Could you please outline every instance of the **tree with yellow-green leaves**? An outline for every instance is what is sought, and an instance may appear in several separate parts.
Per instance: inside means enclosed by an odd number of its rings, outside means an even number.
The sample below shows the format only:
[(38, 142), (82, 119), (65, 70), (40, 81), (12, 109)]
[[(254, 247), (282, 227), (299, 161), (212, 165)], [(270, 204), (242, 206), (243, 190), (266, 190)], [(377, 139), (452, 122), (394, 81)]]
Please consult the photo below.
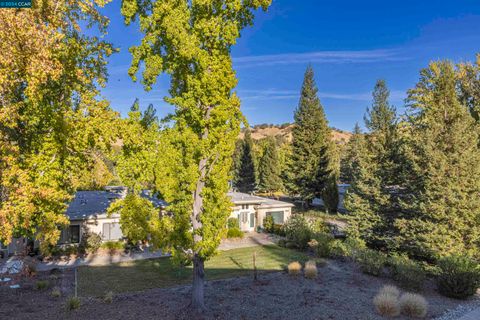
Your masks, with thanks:
[(111, 111), (107, 102), (96, 100), (98, 86), (106, 83), (106, 59), (113, 51), (112, 46), (96, 37), (88, 36), (81, 30), (84, 25), (96, 26), (104, 33), (108, 20), (98, 12), (98, 7), (104, 5), (106, 1), (62, 1), (45, 0), (32, 2), (32, 9), (10, 10), (0, 10), (0, 101), (0, 241), (7, 244), (13, 236), (36, 237), (44, 250), (58, 241), (61, 227), (69, 223), (64, 213), (81, 175), (92, 160), (92, 154), (98, 150), (108, 151), (115, 134), (111, 130), (111, 122), (116, 120), (117, 114)]
[(139, 45), (131, 48), (132, 64), (129, 73), (135, 79), (138, 71), (142, 69), (142, 82), (147, 90), (151, 89), (160, 74), (167, 73), (171, 78), (170, 95), (165, 100), (177, 108), (172, 118), (174, 126), (162, 135), (163, 151), (155, 165), (155, 188), (169, 204), (172, 215), (162, 219), (163, 238), (159, 239), (162, 247), (171, 250), (174, 256), (183, 255), (193, 261), (193, 276), (192, 307), (196, 310), (204, 310), (204, 263), (216, 250), (224, 233), (231, 203), (227, 195), (229, 176), (235, 144), (243, 117), (240, 111), (240, 101), (233, 90), (238, 82), (232, 67), (231, 48), (236, 42), (243, 28), (253, 23), (254, 11), (261, 7), (266, 10), (272, 0), (196, 0), (192, 1), (170, 0), (154, 1), (123, 0), (122, 11), (127, 24), (138, 17), (141, 32), (145, 35)]

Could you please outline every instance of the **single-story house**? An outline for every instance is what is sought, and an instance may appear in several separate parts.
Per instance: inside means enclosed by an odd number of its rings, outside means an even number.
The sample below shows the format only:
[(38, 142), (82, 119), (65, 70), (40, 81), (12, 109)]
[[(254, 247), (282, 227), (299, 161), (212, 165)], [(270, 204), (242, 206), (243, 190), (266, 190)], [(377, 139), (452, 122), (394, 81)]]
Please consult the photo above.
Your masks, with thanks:
[(234, 205), (231, 213), (230, 218), (237, 218), (239, 222), (239, 226), (240, 230), (248, 232), (257, 230), (258, 227), (263, 227), (263, 221), (266, 216), (272, 216), (275, 224), (283, 224), (289, 219), (292, 213), (292, 208), (294, 205), (290, 203), (248, 194), (237, 192), (230, 192), (229, 195)]
[[(76, 244), (80, 242), (82, 237), (82, 233), (86, 230), (92, 233), (96, 233), (100, 235), (103, 241), (116, 241), (122, 239), (123, 235), (120, 225), (120, 215), (117, 213), (113, 213), (108, 217), (107, 210), (111, 203), (126, 196), (127, 192), (127, 187), (107, 186), (104, 191), (78, 191), (67, 209), (66, 213), (70, 220), (70, 226), (62, 231), (59, 244), (63, 245), (68, 244)], [(156, 208), (165, 208), (166, 204), (163, 200), (156, 198), (149, 190), (143, 190), (140, 195), (145, 198), (151, 201)]]
[[(116, 186), (107, 186), (104, 191), (77, 191), (74, 198), (67, 208), (66, 214), (69, 218), (71, 224), (62, 231), (58, 244), (63, 245), (79, 244), (85, 231), (99, 234), (103, 241), (116, 241), (122, 239), (123, 235), (120, 225), (120, 216), (117, 212), (108, 216), (107, 211), (111, 203), (126, 196), (128, 188)], [(263, 227), (263, 220), (268, 215), (272, 216), (276, 224), (282, 224), (288, 220), (291, 215), (291, 209), (294, 205), (290, 203), (237, 192), (230, 192), (229, 195), (234, 205), (230, 217), (237, 218), (239, 222), (239, 228), (244, 232), (254, 231), (259, 227)], [(3, 246), (0, 242), (0, 250), (7, 256), (24, 252), (28, 240), (24, 238), (16, 238), (7, 246)], [(163, 209), (167, 207), (167, 203), (156, 197), (148, 190), (143, 190), (141, 196), (151, 201), (155, 207)]]

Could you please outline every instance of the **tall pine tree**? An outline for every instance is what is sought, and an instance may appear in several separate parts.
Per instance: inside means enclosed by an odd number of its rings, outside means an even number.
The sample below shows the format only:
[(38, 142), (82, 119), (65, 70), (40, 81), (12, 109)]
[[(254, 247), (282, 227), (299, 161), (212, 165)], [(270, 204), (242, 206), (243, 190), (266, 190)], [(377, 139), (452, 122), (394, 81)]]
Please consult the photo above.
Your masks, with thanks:
[(266, 140), (263, 155), (260, 160), (259, 165), (259, 191), (268, 193), (272, 193), (280, 190), (282, 186), (282, 182), (280, 178), (280, 167), (276, 143), (275, 139), (270, 135)]
[(292, 132), (293, 139), (292, 144), (292, 172), (294, 183), (301, 197), (309, 202), (316, 197), (322, 198), (328, 182), (336, 179), (336, 157), (334, 149), (335, 145), (331, 141), (332, 135), (321, 104), (317, 94), (318, 90), (315, 83), (313, 70), (310, 65), (306, 71), (302, 87), (300, 100), (294, 116), (295, 121), (295, 125)]
[[(360, 228), (351, 232), (358, 235), (370, 245), (377, 247), (395, 247), (395, 230), (393, 226), (398, 212), (398, 208), (396, 199), (398, 179), (397, 130), (397, 121), (396, 110), (389, 102), (389, 91), (384, 80), (378, 80), (372, 94), (373, 100), (371, 108), (367, 108), (367, 113), (364, 119), (369, 132), (365, 138), (361, 137), (359, 131), (352, 142), (360, 144), (366, 138), (361, 149), (362, 154), (350, 155), (350, 157), (357, 158), (350, 168), (352, 187), (347, 197), (346, 207), (359, 222), (351, 224), (351, 229)], [(351, 152), (359, 152), (354, 148)]]
[(408, 114), (409, 126), (406, 134), (405, 155), (406, 161), (405, 172), (406, 180), (403, 186), (405, 194), (402, 204), (402, 217), (397, 220), (396, 226), (400, 232), (398, 239), (402, 249), (415, 256), (427, 259), (433, 259), (453, 253), (467, 254), (477, 252), (480, 241), (479, 222), (480, 214), (480, 153), (478, 147), (478, 127), (466, 106), (460, 102), (456, 88), (456, 76), (454, 65), (449, 62), (436, 62), (430, 64), (429, 68), (422, 70), (419, 83), (408, 93), (409, 110)]
[(251, 136), (251, 132), (248, 127), (245, 132), (244, 138), (242, 142), (241, 153), (239, 158), (240, 160), (237, 171), (235, 175), (234, 181), (234, 185), (237, 190), (241, 192), (250, 193), (255, 191), (257, 186), (257, 177), (254, 159), (253, 142)]

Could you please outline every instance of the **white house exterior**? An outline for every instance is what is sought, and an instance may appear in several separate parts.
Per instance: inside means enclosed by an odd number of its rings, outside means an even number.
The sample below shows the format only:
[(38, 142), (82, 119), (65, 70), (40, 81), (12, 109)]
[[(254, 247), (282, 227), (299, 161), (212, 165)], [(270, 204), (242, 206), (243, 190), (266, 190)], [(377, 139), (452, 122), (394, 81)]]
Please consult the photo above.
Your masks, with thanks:
[[(114, 213), (108, 217), (107, 210), (111, 203), (126, 196), (128, 188), (111, 186), (102, 191), (78, 191), (67, 209), (66, 214), (69, 218), (70, 224), (66, 229), (62, 230), (58, 245), (74, 245), (79, 244), (85, 231), (99, 234), (103, 241), (116, 241), (124, 238), (120, 226), (120, 215)], [(268, 215), (272, 216), (276, 224), (282, 224), (290, 218), (293, 204), (238, 192), (230, 192), (229, 195), (234, 205), (230, 217), (238, 219), (240, 229), (246, 232), (255, 231), (259, 227), (263, 227), (263, 220)], [(24, 253), (28, 240), (24, 238), (16, 238), (7, 246), (3, 246), (0, 242), (0, 250), (5, 256)], [(164, 208), (168, 205), (162, 200), (155, 197), (148, 191), (144, 191), (140, 194), (151, 201), (158, 208)]]
[(283, 224), (291, 217), (293, 204), (285, 202), (238, 192), (230, 192), (229, 195), (234, 205), (231, 213), (230, 218), (238, 218), (240, 230), (247, 232), (254, 231), (259, 227), (263, 227), (263, 220), (268, 215), (272, 216), (275, 224)]

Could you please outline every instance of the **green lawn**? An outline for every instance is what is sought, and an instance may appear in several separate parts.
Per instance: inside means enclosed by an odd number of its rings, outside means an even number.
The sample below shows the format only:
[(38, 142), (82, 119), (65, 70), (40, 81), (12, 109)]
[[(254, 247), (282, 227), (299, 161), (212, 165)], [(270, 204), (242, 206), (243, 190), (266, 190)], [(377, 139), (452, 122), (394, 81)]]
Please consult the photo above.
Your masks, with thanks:
[[(78, 288), (80, 296), (100, 296), (109, 291), (117, 293), (124, 292), (139, 291), (151, 288), (167, 287), (191, 282), (192, 267), (180, 268), (172, 264), (169, 257), (149, 260), (141, 260), (96, 267), (91, 266), (78, 268)], [(252, 252), (256, 251), (257, 270), (266, 272), (283, 270), (289, 262), (294, 261), (305, 262), (309, 258), (304, 253), (272, 245), (235, 249), (221, 252), (206, 262), (206, 276), (208, 280), (243, 276), (252, 274), (253, 266)]]

